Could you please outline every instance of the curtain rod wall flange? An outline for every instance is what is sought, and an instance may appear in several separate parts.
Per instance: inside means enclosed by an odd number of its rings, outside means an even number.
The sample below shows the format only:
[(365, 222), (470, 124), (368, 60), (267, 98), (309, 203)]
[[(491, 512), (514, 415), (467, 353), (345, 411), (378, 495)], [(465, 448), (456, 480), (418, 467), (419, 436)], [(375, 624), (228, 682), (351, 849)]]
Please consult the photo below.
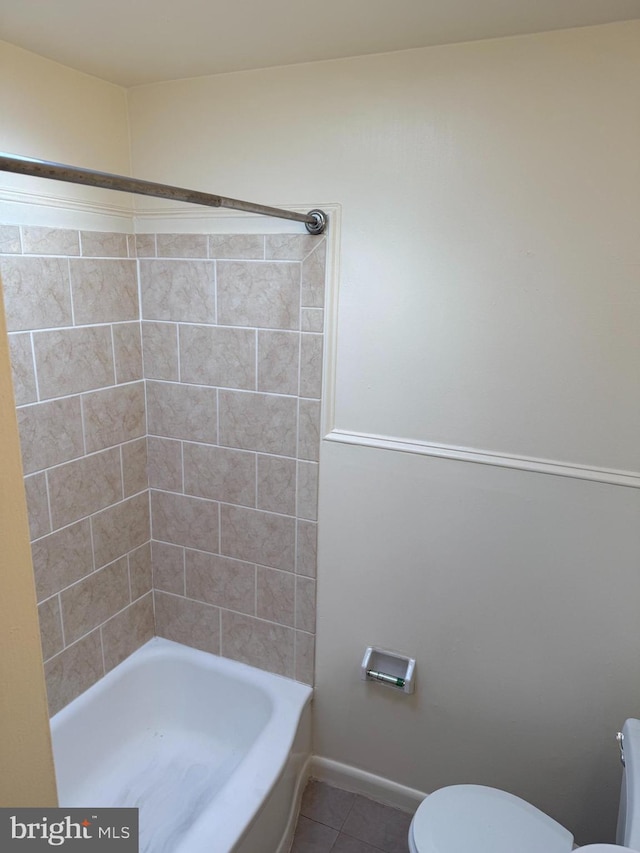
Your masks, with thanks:
[(0, 152), (0, 171), (10, 172), (113, 190), (213, 207), (221, 207), (278, 218), (303, 222), (309, 234), (316, 235), (324, 233), (328, 223), (328, 217), (322, 210), (316, 209), (304, 214), (183, 188), (52, 162), (7, 154)]

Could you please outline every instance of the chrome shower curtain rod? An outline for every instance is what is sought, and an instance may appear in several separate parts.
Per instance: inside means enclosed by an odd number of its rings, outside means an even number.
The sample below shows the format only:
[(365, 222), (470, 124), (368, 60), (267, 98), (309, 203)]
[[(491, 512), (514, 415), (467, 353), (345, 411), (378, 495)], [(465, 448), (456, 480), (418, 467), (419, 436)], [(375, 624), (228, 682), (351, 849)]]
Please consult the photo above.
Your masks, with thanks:
[(10, 172), (114, 190), (214, 207), (221, 207), (268, 216), (302, 222), (310, 234), (322, 234), (325, 230), (328, 220), (326, 215), (322, 210), (314, 209), (305, 214), (224, 197), (211, 194), (123, 176), (41, 160), (0, 153), (0, 171)]

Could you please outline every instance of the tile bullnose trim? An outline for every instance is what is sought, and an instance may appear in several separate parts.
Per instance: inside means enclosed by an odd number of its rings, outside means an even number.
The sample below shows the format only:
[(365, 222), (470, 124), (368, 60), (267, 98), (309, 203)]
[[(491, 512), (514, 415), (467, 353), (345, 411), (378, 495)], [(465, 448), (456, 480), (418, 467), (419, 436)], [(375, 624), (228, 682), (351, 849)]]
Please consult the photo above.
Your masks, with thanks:
[(402, 438), (333, 428), (324, 436), (324, 440), (345, 444), (456, 460), (553, 475), (632, 488), (640, 488), (640, 472), (601, 468), (593, 466), (586, 466), (555, 460), (521, 456)]

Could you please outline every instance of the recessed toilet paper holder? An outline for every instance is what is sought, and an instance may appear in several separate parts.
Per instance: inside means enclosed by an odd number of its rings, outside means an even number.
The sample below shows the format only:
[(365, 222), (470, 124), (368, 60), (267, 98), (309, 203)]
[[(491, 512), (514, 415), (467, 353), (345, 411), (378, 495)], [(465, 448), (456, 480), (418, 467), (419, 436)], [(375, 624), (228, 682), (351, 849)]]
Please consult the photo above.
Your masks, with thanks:
[(373, 647), (367, 647), (361, 665), (361, 680), (377, 682), (408, 694), (414, 693), (415, 685), (415, 671), (416, 663), (415, 659), (391, 651)]

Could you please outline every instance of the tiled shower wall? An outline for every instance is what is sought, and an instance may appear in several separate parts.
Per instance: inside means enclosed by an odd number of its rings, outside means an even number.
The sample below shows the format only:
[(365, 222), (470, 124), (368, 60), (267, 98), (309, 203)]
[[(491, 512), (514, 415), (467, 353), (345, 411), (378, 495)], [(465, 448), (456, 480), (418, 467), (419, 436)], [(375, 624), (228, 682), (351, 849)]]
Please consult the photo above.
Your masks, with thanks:
[(146, 379), (156, 630), (157, 634), (303, 681), (312, 682), (315, 624), (315, 555), (324, 286), (325, 240), (307, 236), (252, 236), (161, 235), (137, 238), (140, 274), (144, 370)]
[(50, 707), (53, 713), (83, 691), (153, 634), (153, 615), (149, 504), (146, 468), (146, 426), (136, 262), (128, 257), (126, 236), (7, 226), (0, 231), (0, 275), (3, 284), (21, 442), (43, 650)]
[(0, 273), (3, 281), (22, 446), (47, 680), (52, 712), (67, 703), (154, 633), (311, 683), (315, 628), (315, 549), (324, 287), (325, 240), (303, 236), (125, 235), (7, 226), (0, 228)]

